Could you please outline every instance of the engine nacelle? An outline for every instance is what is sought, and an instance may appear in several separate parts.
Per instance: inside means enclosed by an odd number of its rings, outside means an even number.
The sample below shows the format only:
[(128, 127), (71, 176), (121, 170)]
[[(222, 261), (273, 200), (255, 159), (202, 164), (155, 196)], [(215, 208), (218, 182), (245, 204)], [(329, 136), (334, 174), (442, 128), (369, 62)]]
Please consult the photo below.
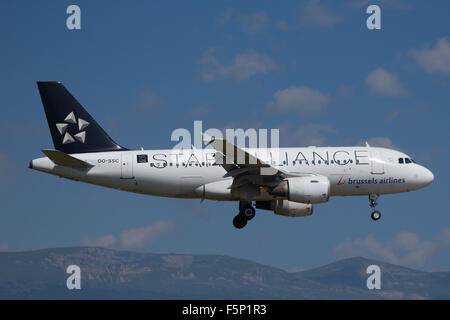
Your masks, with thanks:
[(307, 176), (305, 177), (299, 177), (289, 178), (283, 181), (270, 192), (271, 195), (286, 198), (291, 201), (309, 204), (312, 203), (321, 203), (329, 201), (330, 187), (330, 182), (328, 178), (324, 176)]
[(200, 186), (195, 189), (195, 193), (200, 197), (204, 199), (219, 200), (232, 200), (233, 196), (230, 187), (232, 183), (232, 179), (225, 180), (221, 180), (213, 182)]
[(275, 200), (273, 201), (256, 201), (255, 205), (257, 209), (272, 210), (276, 214), (286, 216), (295, 217), (299, 217), (312, 215), (313, 211), (313, 204), (307, 204), (294, 202), (287, 200)]

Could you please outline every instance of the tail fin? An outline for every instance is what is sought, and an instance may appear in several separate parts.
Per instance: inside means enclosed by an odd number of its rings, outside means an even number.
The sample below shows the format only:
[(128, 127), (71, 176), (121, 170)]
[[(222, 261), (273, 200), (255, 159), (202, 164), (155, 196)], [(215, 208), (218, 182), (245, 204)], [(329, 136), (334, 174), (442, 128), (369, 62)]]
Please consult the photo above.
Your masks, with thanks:
[(38, 88), (45, 111), (49, 127), (52, 137), (55, 149), (63, 152), (67, 154), (77, 153), (112, 151), (127, 150), (114, 142), (109, 136), (97, 123), (91, 116), (60, 82), (37, 82)]

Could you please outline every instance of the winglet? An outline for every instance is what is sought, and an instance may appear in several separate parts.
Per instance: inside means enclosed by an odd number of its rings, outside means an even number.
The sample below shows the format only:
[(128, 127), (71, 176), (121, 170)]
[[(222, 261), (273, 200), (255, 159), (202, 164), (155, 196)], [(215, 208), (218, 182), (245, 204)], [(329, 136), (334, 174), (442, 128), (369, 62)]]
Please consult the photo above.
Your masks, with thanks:
[(51, 150), (45, 149), (41, 151), (51, 160), (51, 161), (57, 165), (59, 165), (67, 167), (84, 168), (89, 168), (94, 166), (90, 164), (89, 163), (69, 155), (57, 150)]
[(366, 147), (370, 147), (369, 143), (367, 141), (366, 142), (365, 141)]

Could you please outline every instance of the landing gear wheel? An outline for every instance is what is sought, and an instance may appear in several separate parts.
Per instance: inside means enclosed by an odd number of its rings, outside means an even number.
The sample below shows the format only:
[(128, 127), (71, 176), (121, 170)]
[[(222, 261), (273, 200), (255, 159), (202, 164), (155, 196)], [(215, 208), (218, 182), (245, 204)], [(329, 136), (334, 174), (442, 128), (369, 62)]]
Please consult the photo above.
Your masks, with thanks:
[(249, 206), (241, 210), (240, 214), (242, 214), (246, 219), (248, 221), (252, 220), (255, 216), (256, 211), (255, 211), (254, 207), (250, 206)]
[(239, 204), (239, 214), (233, 218), (233, 224), (236, 228), (240, 229), (246, 226), (247, 222), (251, 220), (255, 217), (255, 213), (256, 213), (255, 209), (252, 205), (251, 201), (247, 202), (242, 200)]
[(239, 214), (234, 217), (233, 222), (234, 227), (238, 228), (236, 229), (241, 229), (246, 226), (247, 222), (247, 221), (246, 217), (241, 214)]
[(377, 200), (379, 197), (379, 195), (375, 194), (369, 194), (369, 205), (372, 209), (371, 218), (375, 221), (379, 220), (381, 217), (381, 213), (377, 210), (375, 209), (377, 205), (378, 205)]
[(381, 213), (378, 211), (376, 210), (372, 212), (371, 217), (374, 221), (376, 221), (380, 219), (381, 217)]

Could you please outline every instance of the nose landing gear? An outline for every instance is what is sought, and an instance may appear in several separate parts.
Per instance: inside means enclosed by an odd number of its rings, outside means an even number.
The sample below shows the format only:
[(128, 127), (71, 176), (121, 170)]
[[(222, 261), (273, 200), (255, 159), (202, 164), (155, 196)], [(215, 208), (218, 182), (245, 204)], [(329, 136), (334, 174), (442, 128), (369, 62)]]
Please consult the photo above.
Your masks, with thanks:
[(381, 218), (381, 214), (380, 211), (376, 210), (375, 207), (379, 204), (375, 201), (378, 199), (379, 195), (375, 194), (370, 194), (369, 196), (369, 200), (370, 204), (369, 204), (372, 209), (371, 218), (375, 221), (379, 220)]
[(239, 211), (238, 215), (235, 216), (233, 220), (233, 224), (236, 228), (241, 229), (247, 225), (247, 222), (254, 218), (256, 212), (254, 208), (251, 203), (252, 202), (240, 202), (239, 207)]

